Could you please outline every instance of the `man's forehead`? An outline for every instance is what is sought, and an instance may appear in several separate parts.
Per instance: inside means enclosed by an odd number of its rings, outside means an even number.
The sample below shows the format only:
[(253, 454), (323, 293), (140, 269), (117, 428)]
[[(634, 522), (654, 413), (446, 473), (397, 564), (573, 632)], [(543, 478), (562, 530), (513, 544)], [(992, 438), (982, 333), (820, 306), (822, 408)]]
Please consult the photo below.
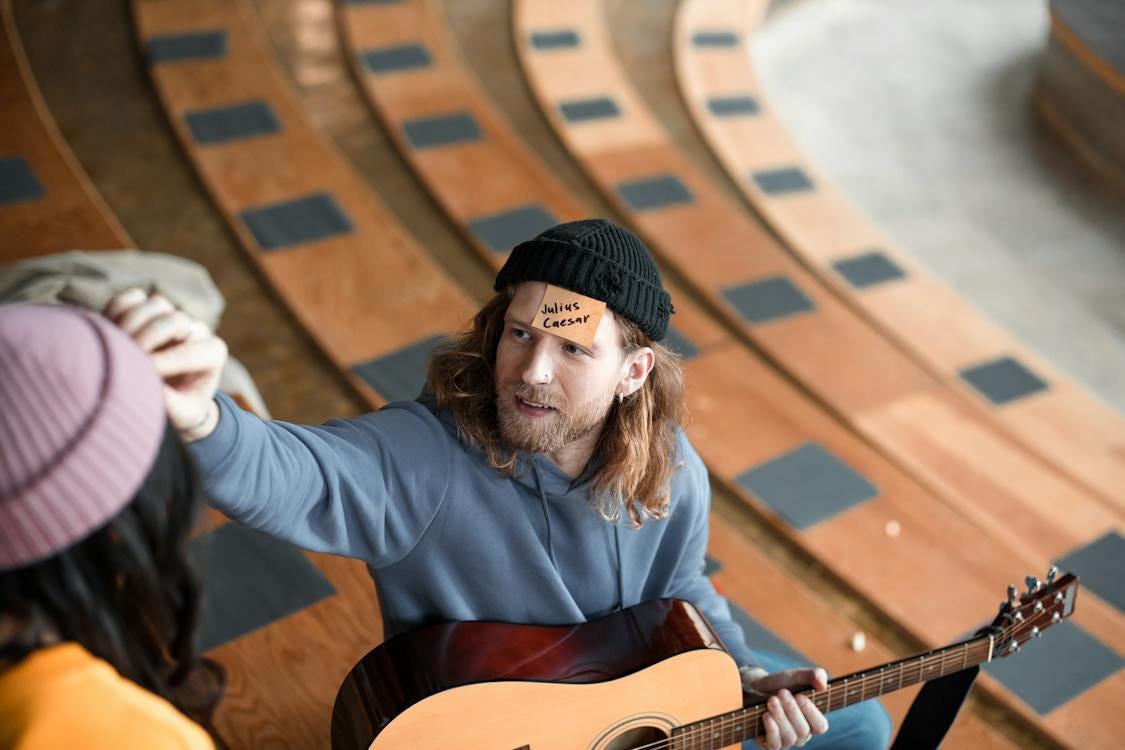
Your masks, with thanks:
[(611, 341), (614, 335), (615, 324), (612, 313), (606, 307), (606, 303), (566, 289), (542, 282), (523, 282), (517, 286), (507, 316), (543, 332), (574, 342), (588, 348)]

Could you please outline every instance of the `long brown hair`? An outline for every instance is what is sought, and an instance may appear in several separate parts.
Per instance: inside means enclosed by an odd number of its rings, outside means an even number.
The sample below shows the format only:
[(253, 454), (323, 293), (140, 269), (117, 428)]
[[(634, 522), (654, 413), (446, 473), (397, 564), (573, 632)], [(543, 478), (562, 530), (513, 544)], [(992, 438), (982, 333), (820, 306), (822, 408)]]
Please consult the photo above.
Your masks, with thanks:
[[(591, 499), (597, 511), (608, 521), (616, 522), (625, 510), (634, 526), (640, 526), (646, 518), (659, 519), (668, 513), (670, 480), (677, 467), (675, 453), (676, 431), (684, 416), (683, 381), (679, 355), (648, 337), (634, 324), (620, 316), (616, 317), (626, 354), (646, 346), (655, 352), (655, 364), (643, 387), (611, 408), (594, 454), (603, 460), (592, 486)], [(516, 466), (516, 453), (504, 443), (498, 423), (494, 371), (497, 348), (504, 329), (504, 316), (514, 294), (512, 286), (491, 298), (474, 317), (471, 328), (454, 335), (434, 352), (429, 364), (427, 381), (439, 407), (451, 409), (462, 441), (481, 449), (490, 465), (510, 477)]]

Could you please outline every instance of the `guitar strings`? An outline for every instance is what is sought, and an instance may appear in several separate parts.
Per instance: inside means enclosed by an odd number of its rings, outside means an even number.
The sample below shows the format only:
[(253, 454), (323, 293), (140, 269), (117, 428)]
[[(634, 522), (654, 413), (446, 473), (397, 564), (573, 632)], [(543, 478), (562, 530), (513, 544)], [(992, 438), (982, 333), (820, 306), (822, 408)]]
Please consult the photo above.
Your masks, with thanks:
[[(755, 708), (735, 710), (747, 710), (742, 716), (727, 718), (706, 727), (701, 726), (661, 740), (634, 748), (634, 750), (660, 750), (673, 747), (673, 742), (677, 742), (681, 750), (690, 750), (687, 740), (702, 742), (705, 739), (714, 739), (717, 734), (721, 740), (722, 731), (734, 725), (746, 726), (751, 722), (757, 724), (769, 709), (763, 705)], [(917, 665), (919, 679), (929, 662), (941, 661), (943, 665), (938, 677), (945, 676), (944, 663), (948, 654), (944, 653), (922, 658)], [(882, 682), (884, 675), (865, 675), (857, 681), (860, 686), (860, 695), (866, 690), (868, 683), (878, 679)], [(1007, 640), (1016, 626), (1005, 626), (993, 642)], [(967, 646), (964, 655), (966, 662), (970, 653), (982, 650), (985, 645), (984, 641)], [(908, 659), (903, 661), (904, 676), (909, 673), (904, 670), (912, 669), (914, 665)], [(826, 701), (830, 698), (832, 687), (818, 695), (825, 697)], [(845, 704), (839, 708), (847, 707), (845, 691)], [(849, 690), (852, 683), (847, 683)]]
[[(712, 740), (717, 738), (721, 739), (722, 733), (734, 725), (745, 727), (751, 724), (756, 724), (768, 711), (768, 707), (762, 706), (751, 708), (739, 716), (724, 719), (707, 726), (701, 726), (655, 742), (637, 747), (633, 750), (655, 750), (672, 747), (674, 741), (684, 750), (689, 750), (690, 746), (687, 742), (701, 742), (705, 739)], [(882, 681), (882, 675), (865, 676), (853, 683), (846, 683), (847, 689), (851, 689), (853, 684), (858, 684), (860, 696), (877, 676)], [(932, 656), (924, 659), (918, 663), (918, 677), (932, 661), (945, 660), (939, 656)], [(831, 696), (831, 689), (818, 694), (828, 700)], [(845, 703), (837, 708), (846, 707), (847, 690), (844, 693)], [(966, 658), (972, 649), (966, 651)]]
[[(659, 748), (670, 747), (674, 741), (679, 740), (682, 747), (688, 747), (687, 742), (701, 742), (705, 739), (711, 740), (722, 737), (722, 732), (734, 725), (738, 725), (743, 728), (749, 725), (755, 725), (769, 710), (763, 705), (748, 710), (742, 715), (725, 719), (707, 726), (700, 726), (670, 738), (636, 748), (636, 750), (655, 750)], [(847, 707), (847, 697), (853, 686), (858, 685), (858, 694), (863, 695), (870, 683), (879, 678), (881, 684), (886, 675), (865, 675), (854, 683), (841, 683), (837, 688), (845, 688), (842, 694), (843, 703), (839, 708)], [(903, 665), (903, 676), (909, 675), (914, 676), (912, 670), (917, 669), (916, 676), (920, 678), (925, 669), (939, 661), (944, 665), (946, 655), (935, 655), (922, 658), (918, 663), (907, 663)], [(830, 705), (832, 697), (832, 688), (818, 695), (826, 700), (826, 705)], [(981, 643), (967, 649), (964, 655), (967, 661), (969, 653), (980, 648)]]

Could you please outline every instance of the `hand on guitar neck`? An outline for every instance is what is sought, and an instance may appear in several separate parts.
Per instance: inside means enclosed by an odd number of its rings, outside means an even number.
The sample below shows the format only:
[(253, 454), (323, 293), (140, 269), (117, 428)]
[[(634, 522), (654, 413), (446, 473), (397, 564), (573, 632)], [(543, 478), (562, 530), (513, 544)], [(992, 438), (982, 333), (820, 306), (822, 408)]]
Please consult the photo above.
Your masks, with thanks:
[(791, 747), (803, 747), (811, 737), (824, 734), (828, 728), (828, 722), (818, 707), (804, 695), (794, 695), (793, 691), (811, 688), (817, 692), (827, 690), (828, 680), (826, 671), (821, 668), (794, 669), (771, 673), (760, 667), (743, 667), (740, 671), (743, 689), (755, 703), (767, 700), (768, 712), (763, 718), (763, 724), (766, 730), (764, 741), (768, 750), (787, 750)]

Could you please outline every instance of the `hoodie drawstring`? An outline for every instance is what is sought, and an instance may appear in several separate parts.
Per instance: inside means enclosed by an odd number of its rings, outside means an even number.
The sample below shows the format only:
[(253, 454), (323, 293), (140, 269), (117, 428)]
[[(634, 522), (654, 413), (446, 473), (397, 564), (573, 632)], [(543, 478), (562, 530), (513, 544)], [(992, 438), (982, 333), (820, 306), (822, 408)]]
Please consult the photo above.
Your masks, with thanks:
[(558, 564), (556, 560), (552, 542), (552, 532), (549, 509), (538, 466), (532, 461), (532, 468), (535, 476), (536, 486), (539, 496), (542, 512), (545, 520), (547, 540), (547, 546), (549, 558), (556, 571), (558, 571)]
[[(552, 531), (549, 508), (539, 468), (532, 460), (531, 465), (535, 477), (535, 481), (546, 528), (546, 541), (549, 558), (557, 572), (559, 568), (556, 559), (552, 539)], [(621, 553), (620, 526), (616, 521), (613, 525), (614, 544), (616, 563), (617, 604), (615, 610), (624, 610), (624, 602), (623, 566)]]
[(624, 606), (623, 593), (624, 593), (623, 580), (623, 568), (621, 555), (620, 534), (620, 527), (618, 522), (614, 522), (614, 537), (616, 554), (617, 570), (617, 579), (618, 601), (617, 610), (623, 610)]

